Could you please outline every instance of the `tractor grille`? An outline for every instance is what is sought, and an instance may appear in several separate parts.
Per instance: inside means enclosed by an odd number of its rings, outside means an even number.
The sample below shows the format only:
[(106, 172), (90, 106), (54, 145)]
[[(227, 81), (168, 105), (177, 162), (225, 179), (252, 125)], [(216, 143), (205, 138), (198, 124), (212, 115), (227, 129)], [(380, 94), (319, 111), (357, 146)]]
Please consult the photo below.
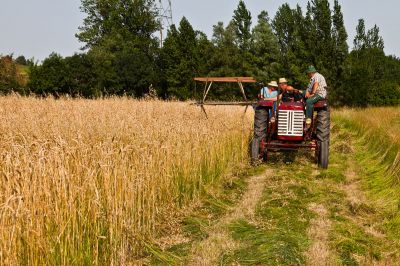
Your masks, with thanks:
[(279, 110), (278, 117), (278, 135), (285, 136), (303, 136), (303, 129), (304, 113), (303, 111), (283, 110)]

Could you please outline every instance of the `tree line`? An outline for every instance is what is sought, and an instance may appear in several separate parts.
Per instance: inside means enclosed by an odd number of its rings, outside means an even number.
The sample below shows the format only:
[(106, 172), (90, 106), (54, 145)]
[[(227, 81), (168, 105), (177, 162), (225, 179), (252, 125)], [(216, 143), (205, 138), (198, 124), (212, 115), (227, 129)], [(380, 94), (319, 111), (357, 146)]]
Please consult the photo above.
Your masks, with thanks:
[[(140, 98), (153, 89), (161, 98), (175, 98), (183, 100), (195, 97), (202, 88), (192, 80), (196, 76), (252, 76), (264, 83), (280, 77), (286, 77), (294, 87), (303, 88), (307, 85), (308, 80), (304, 72), (306, 66), (312, 64), (326, 77), (329, 87), (329, 97), (332, 104), (354, 106), (379, 105), (400, 104), (400, 59), (393, 56), (386, 56), (384, 52), (384, 42), (376, 25), (370, 29), (366, 29), (364, 19), (359, 20), (352, 48), (348, 48), (348, 36), (339, 2), (334, 0), (332, 7), (328, 0), (309, 0), (305, 11), (298, 5), (293, 8), (286, 4), (281, 5), (272, 19), (266, 10), (259, 13), (254, 26), (252, 15), (246, 6), (244, 0), (240, 0), (230, 22), (226, 24), (219, 22), (213, 26), (213, 34), (210, 39), (202, 32), (194, 29), (184, 16), (178, 25), (171, 25), (162, 46), (156, 36), (161, 26), (159, 22), (154, 0), (123, 1), (119, 0), (82, 0), (81, 8), (87, 15), (76, 36), (84, 45), (84, 52), (66, 57), (53, 53), (40, 64), (30, 62), (29, 67), (29, 81), (24, 85), (3, 80), (3, 68), (0, 60), (0, 89), (4, 92), (17, 88), (20, 93), (26, 93), (98, 97), (110, 95), (128, 95)], [(219, 86), (211, 93), (211, 97), (222, 99), (233, 98), (240, 95), (238, 90), (227, 84)], [(257, 85), (247, 87), (249, 95), (257, 94)]]

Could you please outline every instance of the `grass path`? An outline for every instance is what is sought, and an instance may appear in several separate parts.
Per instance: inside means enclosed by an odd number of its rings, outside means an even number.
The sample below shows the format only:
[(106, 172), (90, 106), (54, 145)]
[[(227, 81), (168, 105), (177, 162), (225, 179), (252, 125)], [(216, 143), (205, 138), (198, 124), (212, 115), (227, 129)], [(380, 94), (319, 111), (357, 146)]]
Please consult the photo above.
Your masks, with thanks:
[(240, 219), (244, 219), (253, 220), (255, 208), (262, 195), (266, 179), (271, 173), (270, 169), (261, 175), (253, 176), (248, 179), (248, 187), (240, 202), (235, 206), (223, 217), (215, 224), (209, 228), (208, 233), (209, 237), (194, 245), (189, 256), (189, 264), (194, 265), (217, 265), (218, 261), (222, 254), (226, 253), (236, 248), (236, 244), (229, 234), (228, 225), (234, 221)]
[(365, 181), (367, 173), (365, 169), (365, 161), (359, 159), (364, 151), (357, 138), (344, 128), (336, 124), (332, 130), (331, 157), (329, 170), (320, 170), (312, 162), (312, 156), (307, 153), (275, 154), (266, 166), (267, 170), (262, 174), (255, 175), (247, 179), (247, 187), (243, 187), (240, 199), (227, 206), (217, 215), (208, 215), (196, 230), (187, 231), (187, 237), (193, 239), (185, 249), (176, 249), (173, 254), (181, 259), (169, 263), (177, 265), (400, 265), (398, 235), (392, 233), (397, 230), (387, 226), (393, 214), (382, 205), (380, 201), (372, 196)]
[(312, 243), (309, 249), (306, 254), (306, 261), (307, 265), (333, 265), (332, 252), (329, 247), (329, 232), (331, 229), (332, 222), (329, 219), (329, 213), (325, 206), (321, 204), (312, 203), (308, 208), (318, 216), (312, 220), (310, 226), (308, 230), (308, 237)]

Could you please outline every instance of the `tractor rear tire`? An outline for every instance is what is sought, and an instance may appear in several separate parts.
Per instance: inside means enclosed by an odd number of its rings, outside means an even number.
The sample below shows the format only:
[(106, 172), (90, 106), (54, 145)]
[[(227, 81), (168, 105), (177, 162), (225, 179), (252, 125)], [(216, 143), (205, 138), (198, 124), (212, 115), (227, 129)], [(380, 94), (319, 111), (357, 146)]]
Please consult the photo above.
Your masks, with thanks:
[(318, 142), (318, 148), (319, 152), (318, 157), (318, 166), (321, 168), (326, 169), (328, 168), (329, 158), (329, 141)]
[(317, 140), (321, 142), (328, 141), (330, 140), (330, 111), (329, 106), (317, 111), (316, 131), (316, 134)]
[(260, 156), (262, 153), (261, 148), (261, 144), (262, 140), (265, 140), (267, 136), (267, 131), (269, 120), (269, 111), (267, 108), (258, 106), (255, 110), (254, 125), (254, 130), (253, 139), (251, 145), (251, 157), (252, 161), (257, 161), (261, 159)]
[(330, 132), (330, 110), (329, 106), (325, 108), (318, 111), (317, 115), (316, 128), (316, 136), (318, 143), (318, 166), (324, 169), (328, 169), (329, 157)]
[(265, 148), (262, 154), (263, 163), (264, 162), (268, 162), (269, 158), (269, 154), (267, 149)]

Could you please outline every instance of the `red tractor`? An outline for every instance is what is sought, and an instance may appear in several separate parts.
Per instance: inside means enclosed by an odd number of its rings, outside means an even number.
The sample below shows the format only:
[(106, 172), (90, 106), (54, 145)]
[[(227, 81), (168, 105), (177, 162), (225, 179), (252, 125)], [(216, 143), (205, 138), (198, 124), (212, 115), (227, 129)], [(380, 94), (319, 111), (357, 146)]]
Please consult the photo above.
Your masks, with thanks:
[[(306, 126), (305, 119), (305, 100), (293, 94), (293, 97), (281, 98), (278, 94), (277, 101), (271, 101), (261, 100), (254, 102), (248, 101), (245, 94), (242, 83), (251, 83), (256, 82), (253, 78), (245, 77), (209, 78), (195, 78), (196, 81), (202, 81), (206, 83), (202, 100), (196, 103), (205, 111), (204, 105), (242, 105), (248, 107), (250, 104), (255, 110), (255, 123), (254, 134), (251, 146), (252, 160), (259, 159), (267, 161), (271, 152), (306, 149), (314, 152), (317, 164), (322, 168), (327, 168), (329, 159), (330, 125), (330, 109), (327, 100), (322, 100), (314, 104), (312, 122), (310, 126)], [(242, 92), (245, 102), (206, 102), (205, 100), (213, 82), (237, 82)]]
[(268, 160), (270, 152), (277, 151), (285, 151), (292, 150), (307, 149), (315, 152), (316, 161), (321, 168), (328, 168), (329, 152), (330, 124), (330, 113), (327, 100), (322, 100), (314, 104), (314, 111), (311, 126), (307, 127), (305, 123), (305, 101), (302, 99), (296, 101), (292, 99), (288, 101), (277, 101), (276, 108), (274, 112), (274, 102), (261, 100), (255, 104), (255, 112), (261, 112), (272, 113), (272, 115), (267, 115), (265, 121), (258, 125), (260, 128), (255, 128), (254, 135), (252, 142), (252, 152), (258, 151), (259, 157), (265, 161)]

